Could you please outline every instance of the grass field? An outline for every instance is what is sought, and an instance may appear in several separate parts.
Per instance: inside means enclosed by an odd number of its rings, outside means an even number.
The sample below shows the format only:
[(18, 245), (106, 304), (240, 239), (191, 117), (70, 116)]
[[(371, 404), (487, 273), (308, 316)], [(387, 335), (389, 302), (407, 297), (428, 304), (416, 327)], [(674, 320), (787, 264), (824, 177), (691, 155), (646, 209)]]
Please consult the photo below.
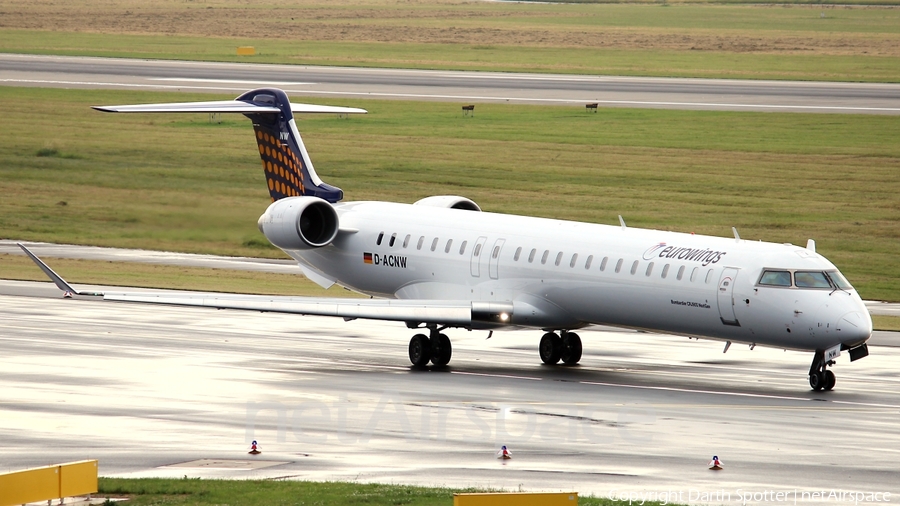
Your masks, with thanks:
[[(895, 117), (611, 109), (593, 115), (576, 108), (482, 104), (475, 118), (463, 118), (457, 104), (378, 101), (331, 101), (335, 104), (369, 108), (370, 115), (348, 119), (324, 116), (300, 120), (300, 128), (321, 177), (345, 190), (347, 200), (377, 199), (410, 202), (431, 194), (461, 194), (476, 200), (485, 210), (614, 224), (621, 213), (629, 225), (726, 236), (735, 225), (745, 239), (802, 244), (815, 237), (819, 251), (836, 263), (866, 298), (900, 301), (900, 269), (896, 251), (900, 230), (900, 126)], [(246, 119), (229, 117), (217, 125), (204, 116), (107, 115), (88, 109), (91, 104), (208, 99), (216, 97), (132, 92), (3, 88), (0, 93), (4, 117), (0, 130), (0, 238), (249, 256), (279, 256), (256, 229), (256, 220), (269, 202), (252, 132)]]
[[(247, 506), (315, 505), (320, 506), (353, 506), (357, 505), (376, 506), (398, 505), (413, 506), (449, 506), (453, 504), (453, 494), (476, 491), (391, 485), (346, 483), (321, 483), (290, 481), (211, 480), (187, 479), (134, 479), (100, 478), (98, 497), (131, 497), (126, 505), (219, 505), (236, 504)], [(579, 497), (579, 506), (612, 506), (622, 504), (605, 498), (589, 497)], [(642, 502), (645, 506), (660, 506), (660, 502)]]
[[(806, 5), (728, 5), (711, 2), (584, 3), (559, 5), (447, 0), (363, 0), (359, 1), (273, 0), (249, 3), (242, 0), (150, 0), (143, 2), (124, 0), (86, 0), (82, 2), (39, 2), (6, 0), (0, 18), (0, 51), (58, 54), (389, 67), (735, 78), (900, 82), (900, 9), (888, 6)], [(235, 47), (252, 44), (259, 53), (252, 57), (236, 57)], [(881, 5), (900, 2), (873, 0)]]
[[(361, 295), (336, 287), (326, 291), (302, 276), (298, 268), (297, 274), (284, 274), (161, 265), (137, 263), (82, 260), (77, 259), (43, 258), (49, 265), (69, 282), (75, 284), (98, 284), (110, 286), (118, 286), (257, 294), (332, 297), (361, 297)], [(40, 269), (26, 256), (1, 254), (0, 259), (0, 279), (35, 281), (50, 281)]]

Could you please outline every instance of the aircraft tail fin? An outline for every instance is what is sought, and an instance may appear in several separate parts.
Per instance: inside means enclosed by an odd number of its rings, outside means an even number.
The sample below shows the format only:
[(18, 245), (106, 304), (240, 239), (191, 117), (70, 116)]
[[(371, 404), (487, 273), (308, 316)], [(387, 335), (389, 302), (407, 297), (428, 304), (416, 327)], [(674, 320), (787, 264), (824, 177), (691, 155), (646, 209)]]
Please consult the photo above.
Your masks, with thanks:
[(362, 114), (367, 113), (364, 109), (303, 104), (291, 104), (287, 96), (282, 90), (274, 88), (262, 88), (246, 92), (232, 101), (219, 101), (180, 103), (113, 106), (97, 106), (93, 109), (106, 112), (235, 113), (242, 113), (252, 121), (260, 155), (270, 195), (273, 201), (292, 196), (315, 196), (333, 203), (343, 199), (343, 190), (323, 182), (317, 174), (297, 128), (294, 113), (317, 113)]

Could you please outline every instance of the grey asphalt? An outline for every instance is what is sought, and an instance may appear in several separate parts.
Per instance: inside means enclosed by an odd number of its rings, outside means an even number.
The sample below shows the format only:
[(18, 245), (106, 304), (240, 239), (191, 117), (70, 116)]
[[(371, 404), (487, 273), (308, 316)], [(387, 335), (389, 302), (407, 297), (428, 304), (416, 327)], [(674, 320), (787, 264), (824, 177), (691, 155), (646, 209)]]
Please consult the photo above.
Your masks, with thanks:
[(293, 96), (430, 100), (457, 102), (499, 102), (582, 106), (587, 103), (598, 103), (603, 106), (722, 110), (773, 111), (878, 114), (900, 114), (900, 84), (887, 84), (692, 79), (414, 70), (277, 65), (0, 54), (0, 84), (14, 86), (35, 86), (73, 88), (134, 89), (228, 93), (238, 94), (253, 87), (278, 86)]
[[(536, 349), (540, 332), (485, 333), (448, 330), (454, 346), (454, 359), (446, 369), (413, 370), (407, 363), (406, 348), (411, 332), (400, 324), (64, 299), (50, 283), (0, 281), (0, 439), (0, 471), (88, 458), (99, 458), (102, 476), (141, 476), (311, 479), (533, 490), (570, 490), (607, 496), (668, 498), (696, 504), (763, 504), (763, 493), (797, 493), (797, 504), (850, 504), (854, 501), (814, 500), (804, 492), (900, 493), (898, 412), (900, 408), (899, 348), (873, 345), (869, 357), (851, 364), (845, 355), (838, 359), (836, 391), (812, 393), (805, 380), (809, 354), (733, 345), (725, 356), (720, 343), (614, 329), (582, 330), (586, 353), (578, 368), (541, 366)], [(513, 451), (513, 460), (503, 462), (493, 456), (503, 443)], [(724, 462), (724, 471), (708, 471), (706, 463), (715, 454)], [(260, 442), (261, 455), (247, 453), (251, 439)]]

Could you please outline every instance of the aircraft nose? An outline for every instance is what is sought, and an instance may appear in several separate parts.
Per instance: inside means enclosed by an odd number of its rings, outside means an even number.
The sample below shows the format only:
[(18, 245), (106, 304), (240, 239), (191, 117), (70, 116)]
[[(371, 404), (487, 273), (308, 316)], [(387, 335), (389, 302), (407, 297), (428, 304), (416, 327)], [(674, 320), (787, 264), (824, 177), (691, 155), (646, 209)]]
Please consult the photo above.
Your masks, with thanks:
[(836, 329), (840, 334), (841, 342), (852, 347), (863, 343), (871, 337), (872, 331), (872, 321), (868, 312), (852, 311), (841, 316), (838, 321)]

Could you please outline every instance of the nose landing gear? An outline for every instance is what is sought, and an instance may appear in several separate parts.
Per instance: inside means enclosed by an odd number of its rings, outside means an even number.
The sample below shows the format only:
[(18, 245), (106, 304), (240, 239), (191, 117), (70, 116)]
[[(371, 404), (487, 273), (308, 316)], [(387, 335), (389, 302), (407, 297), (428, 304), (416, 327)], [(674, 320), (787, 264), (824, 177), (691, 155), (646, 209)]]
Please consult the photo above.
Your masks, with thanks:
[(541, 360), (546, 364), (553, 365), (562, 360), (565, 365), (574, 365), (578, 363), (582, 356), (582, 344), (579, 336), (573, 332), (562, 331), (561, 336), (551, 332), (545, 334), (540, 341), (539, 350)]
[(811, 388), (816, 391), (832, 391), (836, 383), (836, 378), (833, 372), (827, 369), (828, 366), (832, 366), (835, 362), (832, 360), (826, 361), (824, 357), (824, 350), (816, 350), (809, 372), (809, 383)]

